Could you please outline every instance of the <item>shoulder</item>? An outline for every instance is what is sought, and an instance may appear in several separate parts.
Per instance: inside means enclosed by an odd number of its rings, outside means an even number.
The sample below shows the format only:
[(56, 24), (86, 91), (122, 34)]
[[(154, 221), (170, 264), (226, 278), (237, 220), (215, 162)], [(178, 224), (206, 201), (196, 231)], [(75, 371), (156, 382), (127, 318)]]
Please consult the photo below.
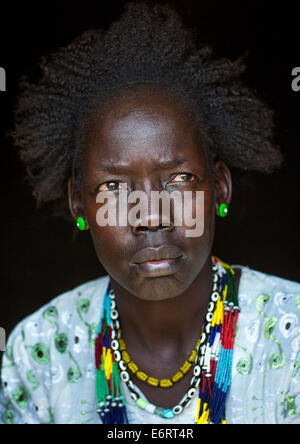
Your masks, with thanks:
[[(266, 340), (265, 346), (280, 345), (280, 354), (284, 353), (290, 355), (299, 351), (300, 345), (300, 283), (258, 271), (245, 266), (239, 266), (242, 271), (239, 288), (238, 295), (241, 312), (239, 318), (239, 324), (245, 339), (249, 343), (257, 345), (260, 338)], [(272, 365), (280, 365), (280, 363), (274, 361)]]
[(276, 307), (282, 311), (287, 311), (291, 310), (297, 313), (300, 313), (300, 283), (277, 276), (265, 273), (251, 268), (247, 266), (237, 265), (232, 265), (233, 269), (237, 267), (241, 268), (241, 276), (239, 288), (239, 303), (242, 310), (245, 311), (254, 305), (258, 311), (265, 305), (267, 309), (271, 309), (272, 306)]
[[(235, 342), (235, 354), (233, 368), (233, 393), (235, 402), (242, 401), (239, 393), (244, 393), (246, 398), (243, 421), (270, 423), (300, 422), (300, 309), (300, 283), (252, 269), (246, 266), (234, 265), (233, 268), (237, 267), (241, 268), (241, 277), (238, 293), (240, 309), (241, 309)], [(263, 409), (258, 416), (257, 411), (258, 404)], [(233, 420), (235, 415), (232, 410)]]
[(57, 323), (61, 323), (67, 326), (72, 324), (72, 319), (76, 314), (80, 317), (84, 313), (89, 320), (93, 320), (95, 313), (93, 309), (97, 307), (97, 315), (99, 315), (101, 306), (109, 280), (108, 275), (100, 278), (83, 283), (69, 290), (58, 295), (47, 303), (42, 306), (33, 313), (26, 317), (20, 322), (16, 326), (9, 337), (10, 340), (21, 332), (24, 337), (29, 335), (37, 337), (40, 332), (42, 334), (43, 330), (48, 330), (51, 326), (57, 326)]
[(254, 285), (258, 288), (266, 288), (272, 289), (278, 287), (285, 289), (288, 291), (293, 290), (300, 291), (300, 282), (289, 280), (272, 274), (268, 274), (258, 270), (250, 268), (249, 266), (239, 265), (234, 264), (231, 268), (240, 268), (242, 272), (243, 281), (244, 281), (243, 285), (249, 285), (253, 286)]
[(14, 362), (21, 361), (20, 353), (18, 355), (16, 348), (20, 348), (22, 344), (26, 344), (26, 350), (31, 349), (31, 355), (36, 361), (41, 363), (49, 360), (49, 351), (53, 337), (55, 346), (59, 351), (63, 351), (69, 338), (70, 331), (76, 332), (80, 324), (86, 327), (90, 326), (89, 335), (92, 336), (96, 323), (99, 322), (102, 303), (109, 280), (108, 275), (100, 278), (86, 282), (57, 296), (18, 323), (8, 337), (7, 348), (4, 358), (11, 358), (14, 354)]
[(103, 299), (109, 280), (109, 276), (103, 276), (103, 277), (83, 283), (65, 292), (60, 294), (54, 298), (49, 302), (41, 307), (35, 312), (28, 317), (23, 320), (23, 322), (28, 321), (33, 318), (39, 317), (44, 314), (46, 310), (50, 307), (56, 307), (63, 311), (72, 312), (78, 310), (78, 303), (82, 300), (88, 300), (90, 304), (98, 304)]
[(79, 381), (83, 376), (85, 366), (89, 365), (90, 354), (93, 350), (95, 335), (100, 317), (104, 295), (109, 281), (109, 276), (105, 276), (95, 280), (87, 282), (59, 295), (19, 322), (8, 337), (6, 349), (2, 362), (1, 376), (2, 394), (0, 388), (0, 422), (10, 422), (29, 423), (51, 422), (53, 418), (52, 413), (52, 402), (59, 397), (61, 392), (68, 382), (74, 383)]

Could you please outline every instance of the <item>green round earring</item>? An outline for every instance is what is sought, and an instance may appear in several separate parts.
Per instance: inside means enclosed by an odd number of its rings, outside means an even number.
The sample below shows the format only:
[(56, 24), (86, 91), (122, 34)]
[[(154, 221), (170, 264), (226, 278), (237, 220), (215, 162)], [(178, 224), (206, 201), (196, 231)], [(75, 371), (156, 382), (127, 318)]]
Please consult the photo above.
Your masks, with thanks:
[(76, 225), (77, 227), (80, 231), (84, 231), (86, 229), (86, 225), (85, 221), (82, 217), (78, 217), (76, 221)]
[(222, 203), (221, 205), (220, 203), (219, 210), (219, 215), (224, 218), (225, 217), (227, 216), (228, 212), (228, 205), (227, 207), (226, 203)]

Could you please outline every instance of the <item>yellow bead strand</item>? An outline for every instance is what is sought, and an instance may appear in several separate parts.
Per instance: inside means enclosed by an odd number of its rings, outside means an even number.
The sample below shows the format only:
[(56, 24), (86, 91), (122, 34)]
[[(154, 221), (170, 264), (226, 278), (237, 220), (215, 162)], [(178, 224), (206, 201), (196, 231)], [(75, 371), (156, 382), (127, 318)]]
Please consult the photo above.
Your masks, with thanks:
[(148, 375), (144, 372), (140, 370), (137, 364), (133, 362), (131, 357), (126, 348), (125, 342), (122, 336), (121, 328), (119, 331), (119, 344), (122, 356), (122, 358), (127, 365), (128, 369), (140, 380), (147, 383), (152, 386), (156, 387), (167, 388), (171, 387), (177, 382), (183, 378), (189, 371), (192, 367), (192, 365), (195, 361), (198, 355), (198, 348), (202, 341), (199, 338), (197, 341), (194, 349), (187, 360), (183, 364), (178, 372), (174, 374), (172, 378), (168, 378), (162, 379), (155, 378)]

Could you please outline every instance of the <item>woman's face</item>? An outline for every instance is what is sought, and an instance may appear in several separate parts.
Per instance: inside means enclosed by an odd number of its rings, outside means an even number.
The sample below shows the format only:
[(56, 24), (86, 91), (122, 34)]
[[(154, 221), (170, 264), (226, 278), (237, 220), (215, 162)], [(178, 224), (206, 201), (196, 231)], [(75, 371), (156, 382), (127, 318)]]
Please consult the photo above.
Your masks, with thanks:
[[(82, 168), (83, 168), (82, 193), (75, 199), (71, 197), (71, 209), (74, 217), (83, 216), (87, 222), (98, 258), (112, 279), (120, 286), (140, 299), (156, 301), (173, 298), (183, 293), (192, 283), (210, 258), (214, 234), (216, 207), (216, 200), (229, 203), (230, 197), (230, 174), (225, 165), (221, 162), (214, 178), (210, 169), (204, 145), (191, 117), (182, 105), (164, 94), (144, 92), (134, 95), (126, 95), (110, 103), (95, 117), (86, 137)], [(204, 191), (204, 230), (202, 235), (197, 237), (188, 237), (185, 232), (192, 227), (185, 225), (184, 217), (182, 226), (173, 225), (175, 205), (171, 204), (170, 226), (163, 226), (160, 221), (151, 227), (151, 220), (160, 215), (151, 213), (151, 191), (164, 191), (171, 193), (176, 190), (183, 197), (185, 191), (192, 191), (193, 218), (196, 216), (196, 191)], [(126, 183), (128, 192), (142, 191), (148, 199), (148, 217), (142, 216), (139, 226), (119, 226), (118, 221), (116, 226), (99, 226), (96, 218), (98, 210), (105, 204), (96, 202), (96, 197), (105, 191), (113, 194), (118, 207), (120, 183)], [(128, 211), (136, 204), (128, 203)]]

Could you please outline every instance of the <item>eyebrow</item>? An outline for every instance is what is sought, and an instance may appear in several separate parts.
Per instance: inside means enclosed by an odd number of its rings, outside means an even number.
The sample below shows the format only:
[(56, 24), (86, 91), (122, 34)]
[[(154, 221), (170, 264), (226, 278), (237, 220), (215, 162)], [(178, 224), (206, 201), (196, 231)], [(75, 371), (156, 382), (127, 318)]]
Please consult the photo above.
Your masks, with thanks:
[[(119, 164), (113, 163), (115, 164), (101, 164), (100, 166), (100, 170), (101, 170), (116, 174), (125, 173), (129, 171), (130, 173), (131, 169), (130, 164)], [(179, 159), (175, 159), (160, 161), (157, 165), (156, 163), (155, 169), (170, 169), (180, 165), (187, 161), (187, 159), (183, 158), (177, 158)]]

